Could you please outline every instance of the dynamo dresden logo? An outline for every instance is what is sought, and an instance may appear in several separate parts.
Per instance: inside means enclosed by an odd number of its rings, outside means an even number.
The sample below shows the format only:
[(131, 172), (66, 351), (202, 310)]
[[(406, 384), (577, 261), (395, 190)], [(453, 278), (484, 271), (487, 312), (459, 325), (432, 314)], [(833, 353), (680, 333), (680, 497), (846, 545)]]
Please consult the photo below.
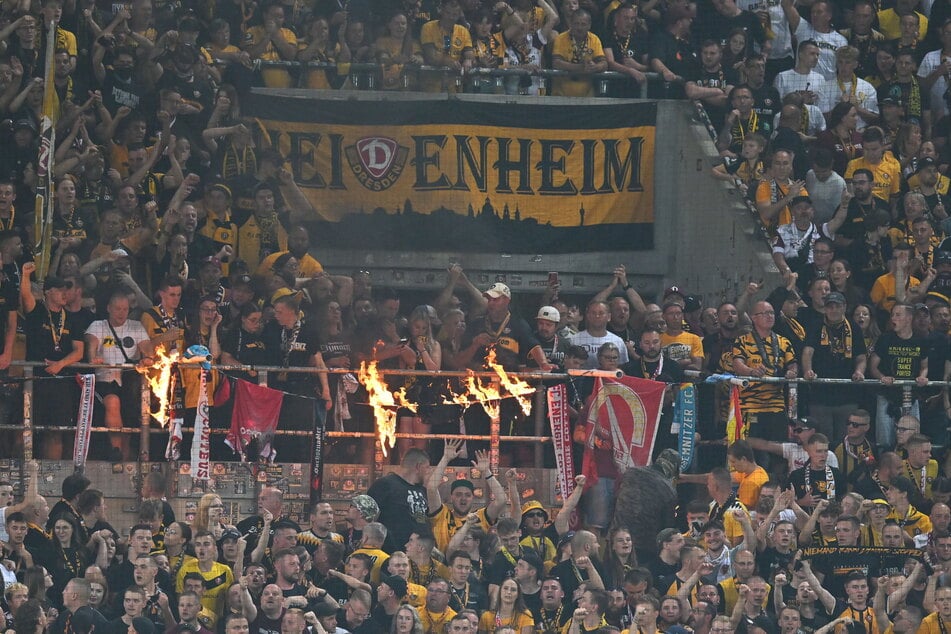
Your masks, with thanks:
[(366, 137), (345, 148), (345, 153), (350, 167), (359, 182), (366, 188), (372, 191), (383, 191), (390, 187), (398, 180), (404, 169), (408, 153), (408, 148), (399, 145), (395, 140), (385, 137)]

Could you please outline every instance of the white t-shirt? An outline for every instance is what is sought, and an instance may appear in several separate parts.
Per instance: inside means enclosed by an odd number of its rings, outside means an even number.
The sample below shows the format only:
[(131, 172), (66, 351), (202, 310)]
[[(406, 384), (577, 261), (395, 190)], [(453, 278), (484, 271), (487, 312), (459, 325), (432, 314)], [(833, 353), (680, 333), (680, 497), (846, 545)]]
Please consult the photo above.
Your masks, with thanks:
[(594, 369), (598, 367), (597, 353), (601, 346), (606, 343), (612, 343), (618, 346), (620, 365), (624, 365), (629, 359), (626, 346), (623, 340), (615, 334), (608, 332), (604, 335), (599, 337), (595, 337), (591, 335), (585, 330), (571, 337), (568, 342), (572, 345), (577, 345), (583, 347), (588, 353), (588, 358), (585, 365), (585, 369)]
[(782, 72), (777, 75), (774, 81), (774, 86), (779, 93), (781, 99), (791, 92), (802, 91), (807, 90), (818, 93), (825, 82), (825, 78), (820, 74), (814, 70), (810, 71), (805, 74), (801, 74), (795, 71), (795, 68)]
[[(808, 452), (802, 446), (796, 443), (782, 443), (783, 456), (787, 461), (790, 473), (795, 470), (804, 467), (809, 460)], [(827, 457), (827, 465), (836, 468), (840, 467), (838, 461), (834, 453), (830, 450)]]
[(799, 43), (810, 38), (816, 41), (820, 50), (819, 61), (815, 70), (826, 79), (834, 79), (836, 74), (835, 51), (848, 44), (847, 39), (835, 30), (825, 33), (819, 33), (806, 19), (801, 19), (794, 35)]
[[(823, 113), (830, 113), (839, 102), (846, 101), (848, 96), (852, 94), (853, 90), (852, 81), (843, 82), (841, 89), (837, 77), (833, 78), (825, 82), (820, 88), (818, 105)], [(876, 89), (868, 82), (858, 77), (854, 90), (860, 108), (875, 113), (879, 112)], [(860, 116), (856, 127), (861, 130), (865, 128), (867, 124)]]
[(818, 223), (826, 223), (831, 220), (841, 202), (842, 195), (847, 186), (844, 179), (840, 175), (833, 171), (825, 183), (819, 180), (811, 168), (806, 174), (805, 185), (813, 204), (815, 210), (814, 221)]
[[(932, 120), (937, 120), (948, 113), (948, 107), (944, 96), (949, 86), (947, 78), (941, 75), (935, 82), (932, 87), (929, 94), (932, 114)], [(924, 78), (931, 74), (942, 62), (942, 50), (940, 49), (926, 53), (919, 66), (917, 74), (919, 78)]]
[[(98, 320), (91, 323), (85, 334), (95, 336), (99, 343), (98, 349), (92, 353), (90, 357), (101, 357), (106, 364), (120, 364), (127, 363), (126, 356), (134, 362), (140, 358), (138, 344), (149, 339), (147, 332), (138, 320), (127, 319), (125, 323), (112, 329), (107, 320)], [(96, 380), (103, 382), (115, 382), (121, 385), (121, 370), (109, 369), (98, 369), (96, 373)]]

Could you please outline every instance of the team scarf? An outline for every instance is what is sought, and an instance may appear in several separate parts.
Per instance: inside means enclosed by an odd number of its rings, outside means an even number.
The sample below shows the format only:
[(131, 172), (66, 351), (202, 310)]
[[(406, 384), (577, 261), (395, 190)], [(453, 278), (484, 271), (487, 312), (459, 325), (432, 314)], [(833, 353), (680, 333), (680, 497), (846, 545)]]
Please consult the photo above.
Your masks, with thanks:
[(84, 374), (76, 377), (81, 387), (81, 395), (77, 417), (77, 426), (74, 446), (73, 459), (74, 467), (78, 470), (83, 470), (88, 454), (92, 423), (94, 391), (95, 387), (95, 374)]
[(813, 560), (813, 568), (832, 569), (840, 571), (851, 569), (862, 570), (867, 567), (866, 573), (874, 577), (880, 576), (879, 571), (883, 569), (890, 568), (896, 563), (900, 566), (909, 558), (921, 562), (929, 575), (934, 571), (928, 556), (924, 551), (914, 548), (865, 547), (859, 546), (847, 547), (845, 546), (808, 547), (801, 550), (801, 560)]
[(574, 487), (574, 471), (571, 434), (568, 413), (567, 384), (561, 383), (550, 388), (547, 392), (548, 410), (554, 448), (559, 486), (563, 499), (567, 499)]
[(209, 461), (210, 457), (210, 427), (208, 418), (207, 375), (208, 371), (201, 369), (200, 374), (198, 401), (194, 427), (194, 432), (191, 450), (191, 475), (193, 480), (209, 481), (210, 477)]
[[(827, 464), (825, 467), (825, 474), (826, 490), (824, 494), (824, 499), (830, 500), (834, 500), (836, 496), (836, 489), (834, 476), (832, 467)], [(811, 495), (813, 492), (811, 484), (811, 475), (810, 462), (804, 466), (804, 486), (806, 495)]]
[[(167, 461), (177, 461), (180, 457), (180, 444), (182, 440), (182, 426), (183, 420), (176, 407), (176, 401), (174, 396), (169, 399), (169, 412), (168, 416), (169, 424), (169, 438), (165, 453)], [(176, 373), (174, 372), (170, 375), (169, 392), (172, 396), (176, 393), (177, 382)]]
[(828, 346), (833, 354), (844, 359), (851, 359), (853, 348), (853, 335), (851, 325), (846, 318), (839, 325), (839, 332), (834, 335), (829, 328), (836, 324), (828, 324), (824, 319), (820, 334), (820, 345), (824, 346)]
[(696, 420), (697, 416), (695, 387), (691, 384), (683, 387), (678, 391), (674, 414), (674, 420), (679, 422), (678, 447), (681, 458), (680, 472), (687, 472), (693, 464), (694, 458)]

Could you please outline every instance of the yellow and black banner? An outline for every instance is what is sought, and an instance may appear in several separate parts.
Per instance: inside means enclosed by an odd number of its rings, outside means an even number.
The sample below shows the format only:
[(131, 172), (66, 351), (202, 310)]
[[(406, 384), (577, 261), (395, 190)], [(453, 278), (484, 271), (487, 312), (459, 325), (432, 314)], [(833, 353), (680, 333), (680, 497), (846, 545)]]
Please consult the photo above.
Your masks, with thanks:
[(521, 252), (649, 249), (653, 247), (654, 157), (656, 114), (655, 103), (613, 103), (576, 105), (519, 104), (438, 99), (411, 101), (348, 101), (252, 94), (247, 112), (258, 119), (274, 144), (295, 170), (295, 178), (317, 211), (322, 241), (342, 248), (384, 244), (393, 249)]

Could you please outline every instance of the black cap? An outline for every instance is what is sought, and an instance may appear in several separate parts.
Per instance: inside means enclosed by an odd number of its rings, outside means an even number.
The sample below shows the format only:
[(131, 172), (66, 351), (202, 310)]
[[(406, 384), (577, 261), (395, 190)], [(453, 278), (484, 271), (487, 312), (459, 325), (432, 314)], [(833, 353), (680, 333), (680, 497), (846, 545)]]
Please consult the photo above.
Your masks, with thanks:
[(803, 195), (798, 195), (793, 198), (789, 204), (790, 209), (800, 203), (805, 203), (812, 204), (811, 197)]
[(450, 492), (454, 491), (458, 488), (467, 488), (474, 492), (475, 488), (473, 483), (467, 479), (458, 479), (453, 482), (450, 487)]
[(218, 540), (218, 544), (222, 544), (225, 540), (232, 539), (237, 540), (241, 537), (241, 533), (237, 529), (233, 528), (228, 528), (223, 532), (221, 536)]
[(934, 252), (934, 260), (935, 264), (940, 264), (942, 263), (947, 264), (951, 263), (951, 252), (947, 251), (938, 250)]

